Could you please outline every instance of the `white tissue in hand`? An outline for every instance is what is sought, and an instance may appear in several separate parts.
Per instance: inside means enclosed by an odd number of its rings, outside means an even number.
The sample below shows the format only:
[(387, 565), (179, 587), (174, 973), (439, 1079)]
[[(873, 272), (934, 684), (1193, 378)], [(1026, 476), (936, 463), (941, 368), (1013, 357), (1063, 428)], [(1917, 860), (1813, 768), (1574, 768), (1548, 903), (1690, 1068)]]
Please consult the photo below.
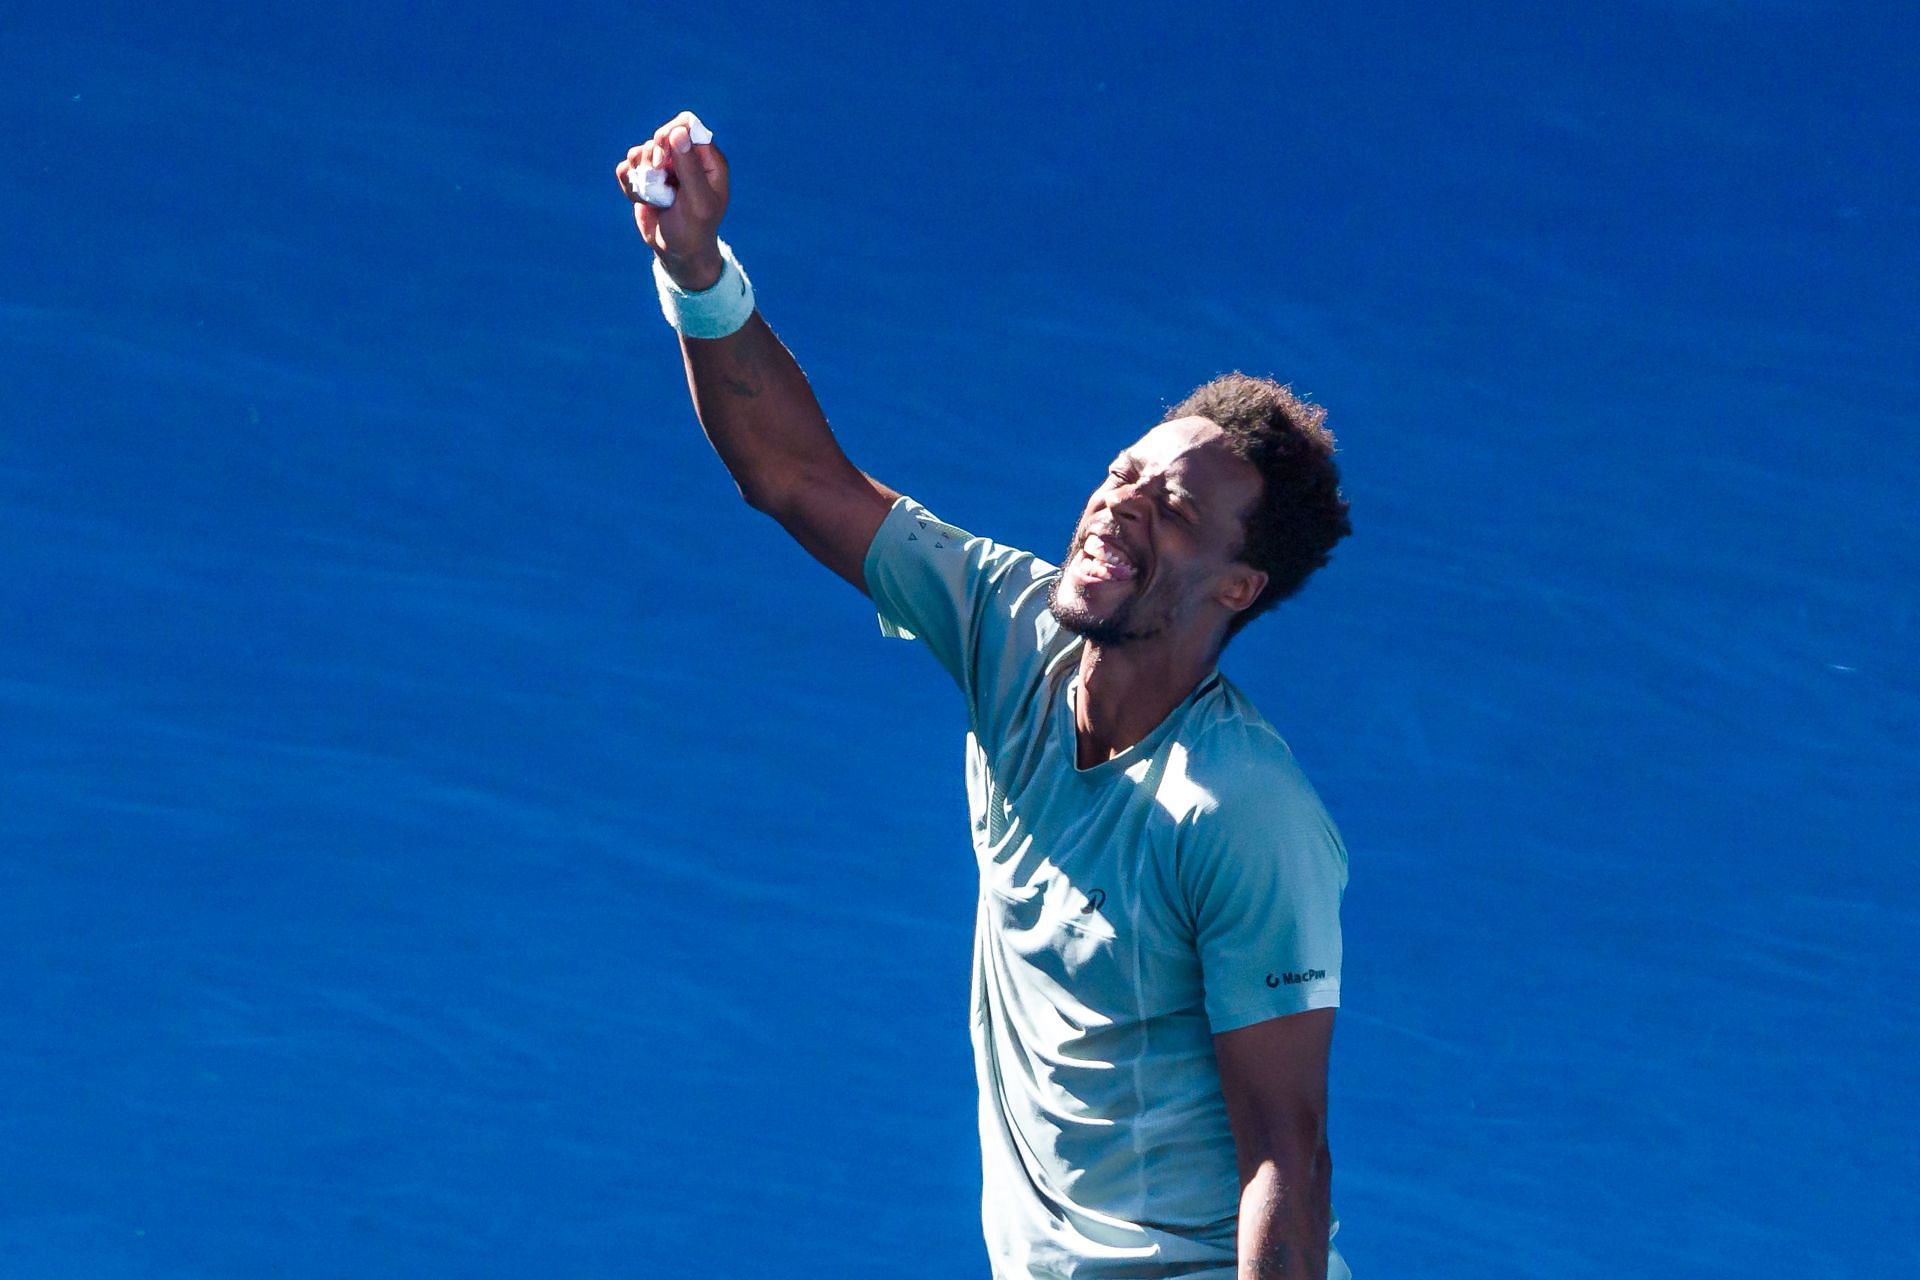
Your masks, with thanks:
[[(675, 188), (667, 183), (667, 170), (653, 167), (630, 171), (630, 180), (633, 184), (635, 193), (640, 199), (659, 208), (671, 207), (675, 198)], [(703, 145), (712, 143), (713, 133), (697, 116), (689, 112), (687, 122), (690, 144)]]
[(634, 193), (640, 200), (659, 208), (667, 208), (673, 204), (675, 193), (674, 188), (668, 185), (668, 171), (651, 166), (629, 171), (629, 180), (633, 185)]

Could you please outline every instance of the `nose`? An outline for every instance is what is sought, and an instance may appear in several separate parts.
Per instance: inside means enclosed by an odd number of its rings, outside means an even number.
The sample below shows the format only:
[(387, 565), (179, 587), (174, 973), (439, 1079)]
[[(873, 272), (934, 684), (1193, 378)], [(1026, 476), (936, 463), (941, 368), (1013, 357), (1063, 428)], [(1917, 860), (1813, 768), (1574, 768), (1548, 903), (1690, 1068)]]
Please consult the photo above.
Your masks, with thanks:
[(1117, 518), (1133, 522), (1138, 522), (1145, 518), (1146, 510), (1152, 500), (1143, 490), (1140, 482), (1136, 481), (1123, 487), (1113, 498), (1109, 504), (1109, 508)]

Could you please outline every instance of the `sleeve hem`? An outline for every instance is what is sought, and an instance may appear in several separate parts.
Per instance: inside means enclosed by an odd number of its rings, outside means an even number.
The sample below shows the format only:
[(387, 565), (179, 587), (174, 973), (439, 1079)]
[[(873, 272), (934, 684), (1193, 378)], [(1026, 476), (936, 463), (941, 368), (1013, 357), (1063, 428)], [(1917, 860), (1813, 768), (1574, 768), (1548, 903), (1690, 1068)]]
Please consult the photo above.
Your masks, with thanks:
[(883, 637), (912, 641), (918, 638), (915, 632), (891, 618), (879, 604), (874, 587), (876, 558), (879, 554), (895, 520), (901, 511), (915, 505), (913, 499), (901, 494), (895, 501), (870, 543), (862, 562), (862, 573), (869, 597), (875, 601), (875, 614)]
[(1322, 984), (1283, 1000), (1268, 1001), (1258, 1006), (1240, 1006), (1215, 1014), (1209, 1010), (1208, 1021), (1212, 1034), (1217, 1035), (1273, 1018), (1321, 1008), (1338, 1007), (1340, 1003), (1340, 988), (1337, 982)]

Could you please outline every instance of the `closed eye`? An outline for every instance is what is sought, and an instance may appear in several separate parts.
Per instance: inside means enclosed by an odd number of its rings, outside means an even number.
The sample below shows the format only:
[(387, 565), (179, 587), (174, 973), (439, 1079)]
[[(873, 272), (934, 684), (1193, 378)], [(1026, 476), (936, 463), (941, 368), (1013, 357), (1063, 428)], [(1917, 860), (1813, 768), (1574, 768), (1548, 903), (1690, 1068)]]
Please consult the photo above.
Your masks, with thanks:
[[(1158, 499), (1159, 505), (1183, 521), (1190, 524), (1195, 523), (1195, 516), (1184, 507), (1174, 502), (1163, 492)], [(1132, 479), (1132, 473), (1120, 468), (1110, 468), (1107, 474), (1114, 479), (1124, 482)]]

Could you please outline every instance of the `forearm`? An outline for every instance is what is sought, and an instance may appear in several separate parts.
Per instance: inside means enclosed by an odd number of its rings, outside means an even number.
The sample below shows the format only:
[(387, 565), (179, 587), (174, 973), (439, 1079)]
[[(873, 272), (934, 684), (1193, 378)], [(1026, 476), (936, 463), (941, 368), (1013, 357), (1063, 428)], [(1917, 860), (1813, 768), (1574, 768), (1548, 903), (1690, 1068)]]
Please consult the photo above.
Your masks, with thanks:
[(739, 331), (719, 339), (680, 338), (694, 410), (707, 437), (748, 502), (764, 510), (775, 510), (790, 487), (814, 481), (836, 469), (853, 470), (833, 435), (808, 382), (795, 359), (756, 311)]
[(1238, 1229), (1238, 1280), (1269, 1280), (1276, 1277), (1326, 1279), (1329, 1248), (1331, 1161), (1329, 1149), (1323, 1144), (1312, 1158), (1263, 1161), (1242, 1190)]

